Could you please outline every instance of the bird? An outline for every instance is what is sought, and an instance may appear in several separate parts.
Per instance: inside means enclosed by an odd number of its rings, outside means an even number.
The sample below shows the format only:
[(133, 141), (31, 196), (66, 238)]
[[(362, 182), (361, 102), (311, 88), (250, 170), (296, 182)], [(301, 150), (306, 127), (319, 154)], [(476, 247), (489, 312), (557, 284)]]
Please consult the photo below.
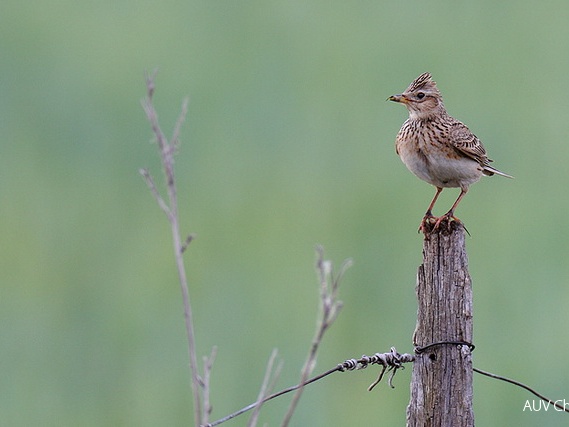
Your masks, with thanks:
[[(441, 94), (430, 73), (426, 72), (415, 79), (403, 93), (390, 96), (387, 100), (403, 104), (407, 108), (409, 115), (397, 135), (395, 144), (396, 152), (409, 170), (419, 178), (436, 187), (436, 192), (420, 224), (419, 231), (426, 235), (436, 230), (444, 221), (448, 221), (449, 227), (452, 221), (462, 222), (453, 215), (458, 205), (469, 190), (469, 186), (475, 183), (483, 176), (498, 175), (509, 178), (513, 177), (491, 166), (491, 162), (481, 141), (467, 126), (447, 113)], [(433, 216), (432, 210), (443, 188), (460, 188), (460, 194), (448, 212), (440, 217)]]

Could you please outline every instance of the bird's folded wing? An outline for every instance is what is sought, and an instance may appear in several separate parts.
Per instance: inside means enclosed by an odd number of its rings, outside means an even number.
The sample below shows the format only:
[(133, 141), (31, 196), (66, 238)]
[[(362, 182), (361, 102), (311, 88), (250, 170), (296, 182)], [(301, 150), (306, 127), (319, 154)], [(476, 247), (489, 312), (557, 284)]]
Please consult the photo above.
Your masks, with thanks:
[(492, 160), (488, 159), (486, 152), (482, 143), (468, 128), (467, 126), (462, 123), (457, 121), (452, 124), (449, 133), (449, 138), (451, 143), (457, 151), (478, 162), (480, 165), (485, 166), (489, 164)]

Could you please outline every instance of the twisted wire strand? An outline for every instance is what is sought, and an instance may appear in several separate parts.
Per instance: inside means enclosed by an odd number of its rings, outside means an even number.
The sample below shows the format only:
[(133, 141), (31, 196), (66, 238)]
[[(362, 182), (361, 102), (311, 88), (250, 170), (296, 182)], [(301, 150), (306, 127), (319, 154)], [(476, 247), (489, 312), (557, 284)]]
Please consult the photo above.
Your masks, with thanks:
[(407, 353), (402, 354), (398, 353), (395, 347), (391, 347), (390, 351), (385, 353), (376, 353), (372, 356), (363, 355), (360, 359), (349, 359), (338, 365), (338, 369), (341, 373), (347, 370), (358, 370), (365, 369), (370, 365), (374, 364), (381, 365), (382, 369), (379, 374), (378, 378), (368, 387), (368, 391), (372, 391), (375, 386), (381, 382), (386, 371), (392, 372), (388, 380), (389, 387), (394, 388), (393, 379), (398, 369), (404, 369), (403, 363), (409, 363), (415, 361), (415, 356)]
[[(377, 379), (367, 388), (370, 392), (374, 387), (381, 382), (385, 373), (390, 372), (388, 383), (391, 388), (395, 388), (393, 384), (393, 379), (397, 371), (405, 368), (404, 364), (414, 362), (417, 356), (434, 347), (444, 345), (450, 345), (460, 347), (467, 347), (471, 352), (476, 347), (471, 343), (463, 341), (441, 341), (422, 346), (415, 347), (414, 354), (410, 354), (406, 353), (402, 354), (398, 353), (395, 347), (391, 347), (390, 351), (385, 353), (376, 353), (371, 356), (363, 355), (358, 359), (348, 359), (329, 370), (308, 380), (303, 384), (299, 384), (282, 390), (264, 398), (260, 403), (263, 403), (298, 389), (298, 388), (315, 382), (335, 372), (342, 372), (366, 369), (371, 365), (381, 365), (382, 367)], [(513, 384), (526, 390), (543, 400), (552, 404), (557, 408), (569, 413), (568, 408), (542, 395), (533, 389), (523, 383), (480, 370), (473, 367), (473, 371), (486, 376)], [(256, 402), (212, 423), (203, 425), (202, 427), (213, 427), (238, 416), (256, 407), (260, 402)]]

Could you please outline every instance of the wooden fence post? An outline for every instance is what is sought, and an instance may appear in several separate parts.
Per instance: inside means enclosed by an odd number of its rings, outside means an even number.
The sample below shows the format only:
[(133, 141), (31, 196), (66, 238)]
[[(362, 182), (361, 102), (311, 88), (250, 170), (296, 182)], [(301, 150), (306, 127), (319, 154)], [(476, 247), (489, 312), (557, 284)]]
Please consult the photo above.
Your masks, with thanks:
[(460, 225), (452, 221), (449, 228), (444, 224), (424, 241), (423, 250), (423, 263), (418, 268), (416, 293), (418, 301), (418, 314), (413, 343), (419, 350), (413, 365), (410, 402), (407, 409), (407, 427), (474, 427), (472, 379), (473, 375), (471, 355), (472, 347), (467, 344), (472, 343), (472, 290), (465, 247), (465, 229)]

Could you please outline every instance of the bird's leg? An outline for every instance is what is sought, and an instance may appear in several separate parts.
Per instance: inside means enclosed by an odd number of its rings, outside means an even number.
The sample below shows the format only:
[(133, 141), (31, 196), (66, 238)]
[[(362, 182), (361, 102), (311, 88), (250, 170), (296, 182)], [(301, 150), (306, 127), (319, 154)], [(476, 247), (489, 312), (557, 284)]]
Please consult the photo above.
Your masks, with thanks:
[(444, 220), (449, 221), (450, 226), (450, 220), (456, 221), (458, 224), (462, 224), (460, 220), (454, 216), (454, 212), (456, 208), (464, 196), (468, 191), (468, 187), (461, 187), (461, 192), (449, 211), (444, 215), (438, 218), (434, 226), (433, 230), (436, 230)]
[(444, 188), (438, 187), (436, 187), (436, 192), (424, 216), (422, 220), (419, 228), (419, 232), (423, 232), (425, 234), (429, 233), (428, 232), (428, 225), (430, 222), (434, 217), (432, 213), (432, 210), (439, 196), (443, 189)]

